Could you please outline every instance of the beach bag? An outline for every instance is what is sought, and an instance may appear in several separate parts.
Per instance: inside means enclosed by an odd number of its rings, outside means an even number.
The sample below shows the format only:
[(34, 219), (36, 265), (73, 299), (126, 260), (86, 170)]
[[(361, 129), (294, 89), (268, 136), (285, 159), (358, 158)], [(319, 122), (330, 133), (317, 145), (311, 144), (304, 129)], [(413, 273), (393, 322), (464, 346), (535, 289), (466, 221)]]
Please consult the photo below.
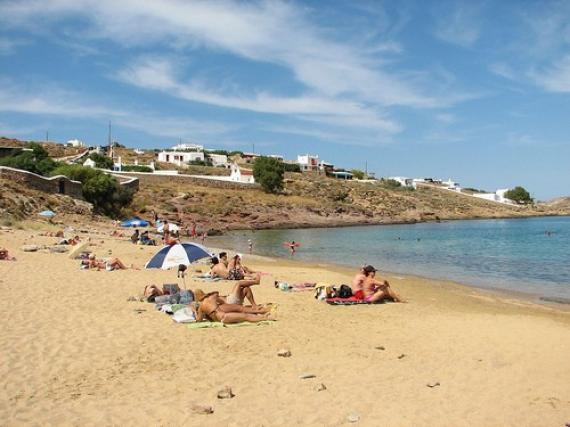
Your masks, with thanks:
[(337, 293), (337, 296), (341, 298), (348, 298), (352, 296), (352, 291), (351, 287), (345, 284), (344, 284), (340, 286), (340, 288)]
[(194, 301), (194, 295), (192, 291), (190, 290), (181, 290), (179, 294), (180, 298), (179, 299), (179, 304), (183, 304), (187, 305)]

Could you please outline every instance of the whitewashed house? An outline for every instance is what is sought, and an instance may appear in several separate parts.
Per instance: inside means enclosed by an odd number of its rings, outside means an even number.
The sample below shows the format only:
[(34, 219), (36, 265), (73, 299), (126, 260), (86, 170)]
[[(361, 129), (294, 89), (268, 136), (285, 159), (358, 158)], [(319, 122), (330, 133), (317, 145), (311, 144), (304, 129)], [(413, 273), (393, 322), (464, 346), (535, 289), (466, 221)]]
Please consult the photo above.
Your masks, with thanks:
[(461, 187), (459, 183), (457, 182), (455, 182), (450, 179), (448, 179), (448, 180), (441, 183), (446, 189), (453, 191), (461, 192)]
[(304, 155), (297, 155), (297, 162), (299, 165), (302, 172), (307, 172), (318, 171), (320, 162), (318, 155), (311, 155), (308, 154)]
[(493, 193), (473, 193), (473, 197), (479, 198), (496, 202), (506, 204), (510, 204), (512, 205), (517, 204), (510, 199), (505, 198), (505, 193), (510, 189), (500, 189)]
[(67, 140), (67, 145), (76, 148), (81, 148), (85, 146), (85, 144), (81, 141), (77, 139)]
[(202, 145), (191, 143), (181, 143), (172, 147), (173, 152), (174, 151), (204, 151), (204, 146)]
[(211, 160), (213, 166), (218, 167), (227, 167), (229, 166), (228, 162), (228, 158), (227, 155), (219, 154), (214, 154), (206, 153), (207, 157)]
[(255, 182), (252, 170), (241, 167), (236, 163), (232, 163), (230, 167), (231, 171), (230, 177), (230, 181), (243, 183), (254, 184)]
[(92, 159), (88, 158), (87, 159), (83, 164), (83, 166), (93, 168), (95, 168), (96, 164)]
[(197, 161), (198, 160), (203, 162), (205, 159), (203, 152), (181, 151), (163, 151), (158, 153), (157, 157), (157, 161), (174, 164), (180, 167), (187, 167), (189, 162)]

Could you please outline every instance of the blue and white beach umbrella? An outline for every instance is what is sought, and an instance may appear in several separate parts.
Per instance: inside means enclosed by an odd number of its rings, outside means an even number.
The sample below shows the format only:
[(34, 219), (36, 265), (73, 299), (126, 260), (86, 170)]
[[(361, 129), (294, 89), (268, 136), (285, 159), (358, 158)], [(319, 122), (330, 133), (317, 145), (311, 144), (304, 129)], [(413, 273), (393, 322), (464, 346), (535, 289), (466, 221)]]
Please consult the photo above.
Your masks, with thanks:
[(156, 268), (163, 269), (167, 269), (177, 267), (181, 264), (188, 265), (200, 259), (212, 257), (213, 255), (204, 246), (194, 243), (182, 243), (169, 246), (165, 246), (149, 260), (145, 266), (146, 269)]
[(50, 218), (54, 217), (56, 214), (56, 213), (50, 210), (45, 210), (37, 214), (43, 217)]
[(149, 222), (136, 217), (129, 219), (122, 222), (121, 225), (123, 227), (145, 227), (149, 226)]

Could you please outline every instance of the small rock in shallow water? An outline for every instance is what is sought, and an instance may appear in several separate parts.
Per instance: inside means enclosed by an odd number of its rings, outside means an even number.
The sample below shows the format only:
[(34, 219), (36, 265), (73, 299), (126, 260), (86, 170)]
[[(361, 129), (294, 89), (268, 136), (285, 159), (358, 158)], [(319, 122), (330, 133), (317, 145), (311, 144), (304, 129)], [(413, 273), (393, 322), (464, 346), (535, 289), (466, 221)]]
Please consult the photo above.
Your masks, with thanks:
[(291, 350), (285, 349), (280, 349), (277, 353), (278, 356), (283, 357), (290, 357), (292, 355), (290, 351)]
[(229, 399), (234, 397), (235, 395), (232, 391), (231, 387), (227, 386), (222, 389), (223, 390), (218, 391), (217, 395), (218, 399)]

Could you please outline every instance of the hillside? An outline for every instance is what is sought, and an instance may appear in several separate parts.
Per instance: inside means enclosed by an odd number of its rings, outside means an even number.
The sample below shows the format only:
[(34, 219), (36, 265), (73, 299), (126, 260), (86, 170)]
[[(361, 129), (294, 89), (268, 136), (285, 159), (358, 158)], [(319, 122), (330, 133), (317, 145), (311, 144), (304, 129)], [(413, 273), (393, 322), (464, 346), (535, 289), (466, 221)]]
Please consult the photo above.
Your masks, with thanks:
[(0, 219), (5, 222), (40, 217), (33, 217), (39, 212), (46, 209), (51, 209), (61, 215), (90, 215), (93, 207), (87, 202), (76, 200), (70, 197), (42, 192), (2, 178), (0, 178)]
[(320, 176), (288, 174), (284, 195), (267, 194), (258, 189), (246, 189), (232, 190), (216, 188), (203, 183), (192, 183), (178, 177), (168, 181), (156, 181), (151, 177), (144, 177), (133, 204), (133, 212), (149, 219), (152, 208), (162, 216), (177, 222), (180, 216), (186, 224), (196, 220), (199, 230), (206, 229), (213, 230), (310, 227), (366, 224), (384, 224), (452, 219), (518, 217), (567, 213), (570, 209), (560, 209), (542, 205), (531, 207), (520, 207), (503, 205), (444, 190), (428, 187), (421, 187), (416, 190), (386, 188), (378, 183), (365, 183), (337, 180)]

